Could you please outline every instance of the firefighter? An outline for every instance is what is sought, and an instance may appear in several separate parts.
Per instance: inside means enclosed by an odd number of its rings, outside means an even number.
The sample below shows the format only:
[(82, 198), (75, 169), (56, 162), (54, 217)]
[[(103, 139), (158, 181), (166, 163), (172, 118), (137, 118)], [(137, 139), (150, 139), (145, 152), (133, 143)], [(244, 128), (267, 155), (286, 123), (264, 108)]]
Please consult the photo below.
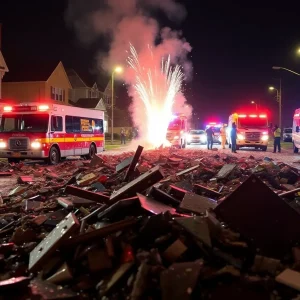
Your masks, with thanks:
[(211, 126), (210, 126), (206, 129), (207, 141), (207, 149), (212, 149), (213, 145), (213, 139), (214, 133)]
[(125, 144), (126, 142), (126, 133), (124, 128), (122, 128), (121, 131), (121, 144)]
[(221, 143), (222, 149), (225, 149), (226, 139), (226, 126), (224, 123), (223, 125), (220, 129)]
[(234, 122), (232, 123), (231, 134), (230, 132), (231, 136), (231, 143), (232, 151), (233, 153), (237, 153), (236, 150), (236, 146), (237, 132), (236, 123)]
[(274, 130), (273, 128), (274, 140), (274, 149), (273, 153), (277, 153), (276, 152), (277, 147), (278, 149), (279, 154), (281, 151), (281, 146), (280, 142), (281, 136), (281, 129), (277, 126), (279, 125), (275, 125)]

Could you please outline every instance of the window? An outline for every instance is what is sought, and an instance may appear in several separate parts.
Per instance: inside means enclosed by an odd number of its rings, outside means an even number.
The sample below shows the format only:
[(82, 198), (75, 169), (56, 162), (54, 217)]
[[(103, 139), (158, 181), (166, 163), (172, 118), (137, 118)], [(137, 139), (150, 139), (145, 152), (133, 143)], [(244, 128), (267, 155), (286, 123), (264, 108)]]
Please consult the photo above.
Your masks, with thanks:
[(48, 128), (49, 116), (48, 114), (24, 114), (10, 115), (12, 114), (6, 115), (5, 114), (2, 116), (1, 125), (1, 129), (0, 131), (5, 132), (47, 132)]
[(92, 94), (91, 90), (88, 90), (88, 98), (92, 98)]
[(67, 116), (65, 117), (66, 131), (68, 133), (73, 132), (72, 116), (71, 118), (71, 116)]
[(50, 90), (50, 95), (51, 93), (50, 97), (52, 100), (61, 101), (61, 102), (65, 101), (65, 90), (60, 88), (52, 87), (51, 85)]
[(95, 126), (94, 133), (103, 134), (103, 120), (101, 119), (95, 119)]
[(63, 120), (61, 116), (51, 116), (51, 131), (63, 131)]
[(80, 133), (81, 132), (80, 119), (79, 117), (74, 117), (72, 118), (73, 128), (73, 132), (78, 133)]

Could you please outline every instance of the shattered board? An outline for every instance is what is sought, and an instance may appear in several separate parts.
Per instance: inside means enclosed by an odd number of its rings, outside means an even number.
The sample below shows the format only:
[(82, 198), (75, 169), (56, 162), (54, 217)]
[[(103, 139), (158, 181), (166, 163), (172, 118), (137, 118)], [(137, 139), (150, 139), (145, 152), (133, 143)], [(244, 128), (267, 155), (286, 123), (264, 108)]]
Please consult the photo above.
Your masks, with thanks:
[(231, 194), (215, 208), (216, 215), (228, 224), (233, 229), (241, 233), (246, 238), (253, 241), (255, 247), (260, 249), (262, 254), (273, 257), (282, 257), (290, 248), (293, 243), (300, 240), (300, 227), (295, 225), (299, 223), (300, 219), (300, 214), (292, 208), (259, 179), (255, 175), (251, 175), (248, 179)]

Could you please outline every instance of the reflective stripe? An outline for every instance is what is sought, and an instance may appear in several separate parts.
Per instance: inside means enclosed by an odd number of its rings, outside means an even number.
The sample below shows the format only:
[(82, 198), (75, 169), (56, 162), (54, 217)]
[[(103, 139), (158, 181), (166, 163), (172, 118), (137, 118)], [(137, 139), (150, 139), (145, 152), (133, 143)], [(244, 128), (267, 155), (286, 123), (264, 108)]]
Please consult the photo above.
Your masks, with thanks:
[(66, 142), (75, 142), (73, 141), (80, 142), (97, 141), (103, 141), (104, 139), (104, 137), (82, 137), (74, 138), (76, 137), (69, 138), (71, 137), (68, 137), (64, 138), (48, 138), (36, 139), (38, 140), (42, 143)]

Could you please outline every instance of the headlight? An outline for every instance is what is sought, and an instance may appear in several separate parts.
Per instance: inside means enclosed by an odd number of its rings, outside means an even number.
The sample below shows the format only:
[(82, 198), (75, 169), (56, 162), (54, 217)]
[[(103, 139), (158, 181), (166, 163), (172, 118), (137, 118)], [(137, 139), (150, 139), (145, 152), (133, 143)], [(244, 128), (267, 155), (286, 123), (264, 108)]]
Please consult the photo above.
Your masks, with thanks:
[(3, 148), (1, 149), (6, 148), (7, 145), (6, 142), (2, 141), (0, 141), (0, 148)]
[(207, 137), (203, 135), (200, 137), (201, 142), (202, 141), (203, 142), (207, 141)]
[(187, 135), (187, 141), (191, 141), (192, 138), (191, 135)]
[(33, 149), (37, 149), (41, 148), (41, 143), (37, 141), (34, 142), (33, 143), (32, 141), (31, 146)]
[(244, 135), (240, 134), (237, 134), (237, 139), (242, 140), (246, 139), (245, 138)]
[(263, 135), (261, 138), (262, 141), (267, 141), (269, 138), (269, 136), (267, 135)]
[(174, 140), (175, 140), (179, 139), (179, 136), (174, 136)]

